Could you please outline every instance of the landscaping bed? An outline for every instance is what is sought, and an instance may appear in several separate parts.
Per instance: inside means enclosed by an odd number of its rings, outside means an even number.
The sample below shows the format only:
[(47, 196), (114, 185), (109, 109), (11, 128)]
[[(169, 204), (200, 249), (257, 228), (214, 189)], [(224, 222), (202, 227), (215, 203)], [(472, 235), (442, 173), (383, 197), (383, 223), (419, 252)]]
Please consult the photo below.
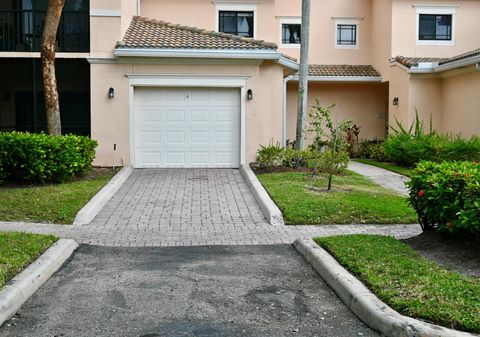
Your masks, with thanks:
[(312, 177), (311, 173), (301, 172), (268, 173), (258, 174), (258, 178), (274, 201), (282, 211), (286, 224), (295, 225), (340, 224), (370, 223), (385, 224), (415, 223), (417, 219), (414, 211), (408, 204), (405, 198), (393, 191), (386, 189), (355, 173), (348, 171), (344, 174), (333, 176), (333, 191), (326, 191), (327, 178), (323, 176)]
[(411, 168), (406, 167), (394, 164), (395, 163), (383, 162), (377, 161), (373, 159), (366, 159), (358, 158), (354, 160), (360, 163), (366, 164), (374, 166), (388, 170), (408, 177), (413, 173), (413, 169)]
[(11, 184), (0, 187), (0, 221), (19, 221), (49, 223), (64, 224), (72, 223), (77, 213), (100, 189), (106, 185), (116, 172), (111, 169), (99, 168), (94, 168), (86, 174), (63, 183), (39, 185)]
[(434, 262), (421, 256), (413, 249), (407, 245), (391, 237), (367, 235), (349, 235), (343, 236), (313, 239), (331, 254), (346, 268), (359, 279), (382, 300), (394, 309), (404, 315), (423, 320), (450, 328), (476, 333), (480, 333), (480, 279), (463, 275), (446, 269)]
[(55, 236), (47, 235), (42, 235), (14, 232), (0, 232), (0, 288), (4, 286), (9, 280), (19, 273), (36, 259), (58, 240)]
[(444, 267), (461, 273), (470, 276), (474, 276), (480, 278), (480, 241), (473, 238), (450, 237), (445, 235), (442, 235), (434, 231), (427, 231), (416, 237), (401, 240), (423, 256), (432, 260)]

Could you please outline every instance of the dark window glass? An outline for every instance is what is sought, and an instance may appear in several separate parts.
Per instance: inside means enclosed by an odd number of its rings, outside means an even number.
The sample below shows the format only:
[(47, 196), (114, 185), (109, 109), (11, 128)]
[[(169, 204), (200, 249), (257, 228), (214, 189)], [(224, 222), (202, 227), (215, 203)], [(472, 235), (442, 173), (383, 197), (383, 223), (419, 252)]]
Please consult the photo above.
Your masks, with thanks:
[(452, 15), (442, 15), (420, 14), (419, 19), (419, 40), (431, 40), (450, 41), (452, 38)]
[(340, 45), (356, 45), (357, 37), (357, 25), (340, 24), (338, 25), (337, 26), (337, 44)]
[(223, 11), (219, 11), (219, 31), (222, 32), (235, 35), (253, 38), (253, 34), (254, 30), (253, 23), (254, 16), (253, 12), (245, 12)]
[(301, 40), (301, 25), (299, 24), (282, 24), (282, 43), (285, 44), (300, 44)]

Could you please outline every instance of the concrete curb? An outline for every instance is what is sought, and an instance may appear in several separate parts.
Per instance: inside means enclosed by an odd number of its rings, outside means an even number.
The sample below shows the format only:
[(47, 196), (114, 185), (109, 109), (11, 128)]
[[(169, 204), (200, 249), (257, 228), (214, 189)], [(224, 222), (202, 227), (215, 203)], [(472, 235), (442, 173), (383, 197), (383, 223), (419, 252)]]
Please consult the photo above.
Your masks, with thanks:
[(285, 225), (282, 213), (280, 210), (270, 197), (248, 164), (245, 164), (241, 166), (240, 170), (246, 181), (255, 198), (262, 210), (268, 222), (272, 225)]
[(325, 281), (337, 294), (347, 306), (365, 323), (370, 327), (389, 337), (478, 337), (479, 335), (458, 331), (427, 323), (419, 320), (404, 316), (400, 314), (385, 304), (371, 292), (356, 278), (345, 269), (327, 252), (310, 239), (299, 239), (294, 242), (294, 246), (299, 252), (316, 270)]
[(11, 280), (5, 287), (0, 290), (0, 326), (17, 312), (20, 307), (56, 272), (71, 255), (78, 245), (74, 240), (60, 239), (34, 262), (18, 275)]
[(85, 225), (90, 223), (105, 205), (111, 198), (120, 188), (129, 177), (133, 171), (133, 166), (127, 165), (122, 168), (91, 200), (78, 212), (74, 220), (73, 225)]

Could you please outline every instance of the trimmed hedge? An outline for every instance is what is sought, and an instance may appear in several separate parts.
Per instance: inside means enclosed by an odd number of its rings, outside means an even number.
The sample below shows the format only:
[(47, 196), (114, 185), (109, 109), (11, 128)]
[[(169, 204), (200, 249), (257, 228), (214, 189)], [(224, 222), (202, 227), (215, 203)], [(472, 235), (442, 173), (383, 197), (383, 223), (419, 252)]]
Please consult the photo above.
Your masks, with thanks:
[(95, 150), (97, 142), (87, 137), (71, 135), (61, 136), (52, 136), (42, 133), (36, 134), (17, 132), (10, 132), (8, 133), (0, 132), (0, 184), (8, 182), (17, 182), (40, 183), (62, 181), (69, 178), (86, 173), (92, 167), (92, 163), (95, 156)]
[(460, 162), (447, 162), (437, 163), (425, 161), (421, 161), (413, 172), (411, 180), (407, 185), (410, 189), (410, 203), (416, 211), (423, 229), (435, 229), (453, 234), (464, 234), (480, 236), (480, 165), (475, 162), (466, 161)]

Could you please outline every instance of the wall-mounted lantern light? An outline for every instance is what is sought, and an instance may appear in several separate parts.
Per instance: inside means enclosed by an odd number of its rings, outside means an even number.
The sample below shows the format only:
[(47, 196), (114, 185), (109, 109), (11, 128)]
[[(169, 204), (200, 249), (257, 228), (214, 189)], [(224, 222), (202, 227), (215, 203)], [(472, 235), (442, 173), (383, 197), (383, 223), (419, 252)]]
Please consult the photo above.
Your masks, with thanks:
[(253, 98), (253, 93), (252, 89), (248, 89), (247, 92), (247, 98), (248, 100), (252, 100)]
[(396, 96), (393, 100), (393, 105), (396, 106), (399, 104), (399, 98), (397, 97)]
[(112, 99), (113, 97), (114, 99), (115, 93), (114, 89), (112, 86), (110, 89), (109, 87), (108, 94), (108, 98)]

